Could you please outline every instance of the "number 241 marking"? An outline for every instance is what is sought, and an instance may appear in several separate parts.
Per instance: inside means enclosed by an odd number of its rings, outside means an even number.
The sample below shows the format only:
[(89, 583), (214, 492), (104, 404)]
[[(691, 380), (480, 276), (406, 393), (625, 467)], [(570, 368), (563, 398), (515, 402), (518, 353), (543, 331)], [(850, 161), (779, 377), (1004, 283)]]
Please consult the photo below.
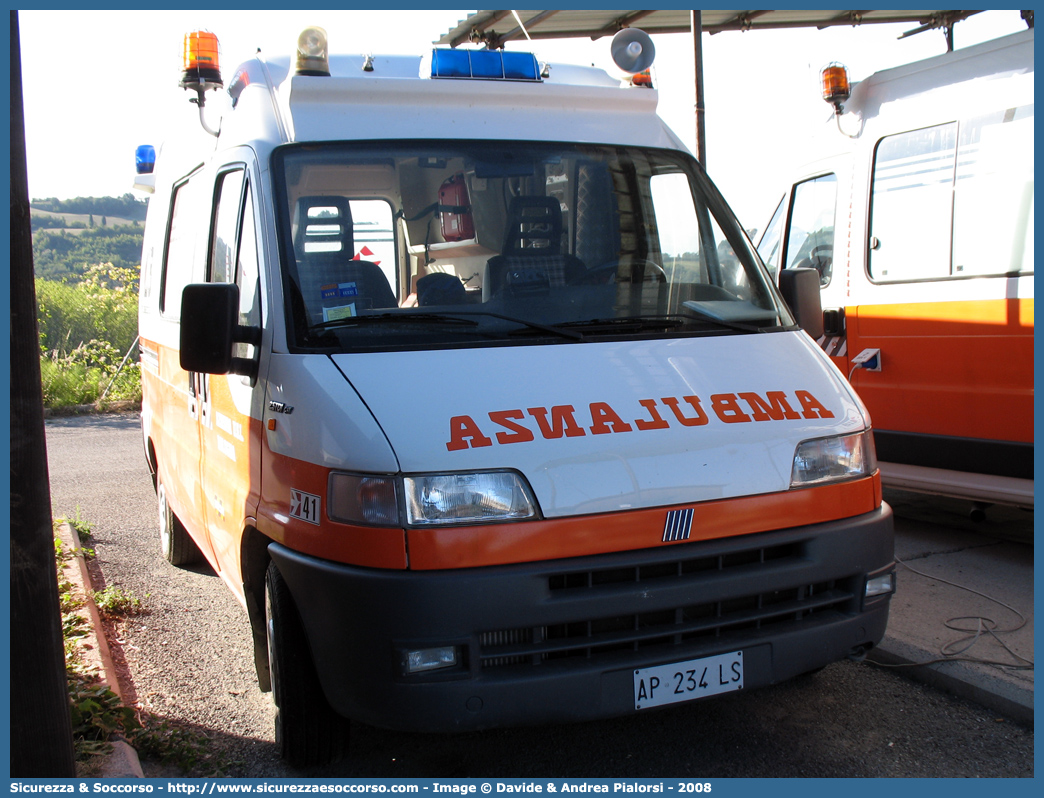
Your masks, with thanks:
[(319, 525), (319, 517), (320, 497), (315, 495), (292, 489), (290, 501), (290, 516), (297, 518), (312, 524)]

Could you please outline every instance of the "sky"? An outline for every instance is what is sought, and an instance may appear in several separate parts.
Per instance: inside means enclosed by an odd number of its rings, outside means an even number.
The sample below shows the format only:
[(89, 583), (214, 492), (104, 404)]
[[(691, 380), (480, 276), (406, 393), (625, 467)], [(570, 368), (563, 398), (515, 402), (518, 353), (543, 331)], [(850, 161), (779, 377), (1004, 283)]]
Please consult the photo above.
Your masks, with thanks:
[[(132, 190), (135, 148), (140, 144), (160, 145), (166, 131), (198, 112), (179, 86), (183, 33), (201, 28), (215, 33), (220, 41), (222, 74), (227, 83), (237, 65), (259, 50), (270, 55), (290, 53), (302, 28), (317, 24), (327, 29), (331, 52), (423, 55), (432, 42), (467, 16), (467, 10), (415, 10), (49, 11), (19, 11), (30, 198), (122, 195)], [(832, 60), (844, 63), (855, 81), (883, 69), (945, 52), (945, 37), (937, 30), (898, 40), (914, 23), (813, 30), (730, 32), (703, 36), (708, 171), (748, 229), (763, 227), (783, 190), (793, 167), (807, 160), (808, 135), (833, 113), (819, 95), (818, 71)], [(689, 147), (695, 151), (694, 74), (691, 36), (685, 33), (654, 36), (657, 55), (653, 70), (661, 115)], [(598, 40), (540, 41), (509, 45), (509, 49), (532, 49), (540, 60), (596, 65), (619, 77), (610, 57), (610, 38)], [(987, 11), (955, 26), (957, 49), (1026, 28), (1017, 11)]]

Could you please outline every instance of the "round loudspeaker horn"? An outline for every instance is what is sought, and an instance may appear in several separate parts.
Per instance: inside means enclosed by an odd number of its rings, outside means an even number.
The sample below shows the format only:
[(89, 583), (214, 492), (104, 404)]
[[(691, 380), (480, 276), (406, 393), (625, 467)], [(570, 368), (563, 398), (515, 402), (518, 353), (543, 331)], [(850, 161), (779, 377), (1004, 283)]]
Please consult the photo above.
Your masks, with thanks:
[(621, 70), (631, 73), (636, 73), (644, 71), (652, 65), (655, 55), (655, 48), (651, 37), (642, 30), (635, 28), (626, 28), (621, 30), (614, 36), (611, 46), (611, 54), (614, 62)]

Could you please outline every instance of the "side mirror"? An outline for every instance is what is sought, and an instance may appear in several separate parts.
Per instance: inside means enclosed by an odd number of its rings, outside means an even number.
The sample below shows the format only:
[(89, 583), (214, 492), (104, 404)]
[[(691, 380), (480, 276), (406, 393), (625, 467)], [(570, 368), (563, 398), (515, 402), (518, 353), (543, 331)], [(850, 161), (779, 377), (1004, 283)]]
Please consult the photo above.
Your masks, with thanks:
[(180, 334), (180, 366), (187, 371), (214, 374), (240, 374), (253, 376), (256, 371), (256, 363), (252, 360), (233, 357), (233, 345), (239, 342), (257, 344), (260, 338), (258, 329), (239, 327), (239, 288), (235, 284), (223, 283), (187, 284), (182, 295)]
[(820, 292), (820, 274), (815, 268), (790, 268), (781, 270), (779, 274), (779, 287), (781, 294), (801, 327), (814, 339), (822, 337), (824, 333), (823, 313)]

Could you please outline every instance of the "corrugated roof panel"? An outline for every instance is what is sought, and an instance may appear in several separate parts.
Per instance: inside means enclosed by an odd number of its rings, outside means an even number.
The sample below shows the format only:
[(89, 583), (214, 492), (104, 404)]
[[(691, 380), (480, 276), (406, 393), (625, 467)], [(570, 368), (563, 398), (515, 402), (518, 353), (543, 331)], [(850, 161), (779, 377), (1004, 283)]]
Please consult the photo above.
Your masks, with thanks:
[[(973, 11), (892, 9), (888, 10), (730, 10), (702, 10), (702, 29), (711, 34), (728, 30), (747, 30), (906, 22), (941, 26), (980, 12)], [(517, 12), (530, 36), (535, 39), (613, 36), (621, 27), (638, 27), (650, 33), (685, 32), (690, 30), (690, 12), (686, 10), (604, 10), (569, 9), (565, 10), (521, 10)], [(454, 46), (470, 42), (474, 30), (480, 39), (485, 36), (494, 47), (502, 41), (526, 38), (511, 11), (477, 11), (439, 38), (435, 43)]]

